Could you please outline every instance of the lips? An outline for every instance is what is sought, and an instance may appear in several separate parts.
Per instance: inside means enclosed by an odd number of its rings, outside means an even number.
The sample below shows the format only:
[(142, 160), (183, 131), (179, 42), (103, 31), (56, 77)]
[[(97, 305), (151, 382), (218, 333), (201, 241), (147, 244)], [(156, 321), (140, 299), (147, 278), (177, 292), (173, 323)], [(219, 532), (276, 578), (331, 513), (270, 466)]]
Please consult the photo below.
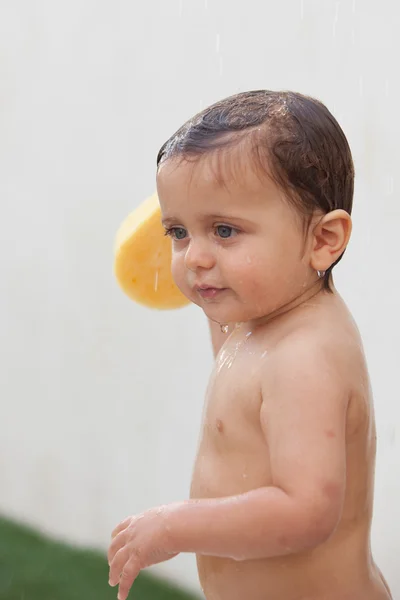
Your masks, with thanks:
[(203, 286), (197, 286), (196, 289), (202, 298), (206, 299), (210, 299), (214, 298), (219, 295), (219, 294), (225, 290), (225, 288), (220, 288), (209, 286), (201, 285)]

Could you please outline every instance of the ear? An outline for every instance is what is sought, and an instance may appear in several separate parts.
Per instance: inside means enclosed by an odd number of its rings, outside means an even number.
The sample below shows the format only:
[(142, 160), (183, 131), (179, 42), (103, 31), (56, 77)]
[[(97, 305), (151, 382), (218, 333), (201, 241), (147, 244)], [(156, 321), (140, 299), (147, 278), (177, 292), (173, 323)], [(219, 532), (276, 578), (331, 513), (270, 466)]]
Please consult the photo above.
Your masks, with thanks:
[(348, 244), (350, 238), (352, 227), (352, 223), (350, 215), (345, 210), (337, 209), (323, 216), (314, 227), (310, 261), (312, 268), (317, 271), (326, 271), (341, 255), (345, 250)]

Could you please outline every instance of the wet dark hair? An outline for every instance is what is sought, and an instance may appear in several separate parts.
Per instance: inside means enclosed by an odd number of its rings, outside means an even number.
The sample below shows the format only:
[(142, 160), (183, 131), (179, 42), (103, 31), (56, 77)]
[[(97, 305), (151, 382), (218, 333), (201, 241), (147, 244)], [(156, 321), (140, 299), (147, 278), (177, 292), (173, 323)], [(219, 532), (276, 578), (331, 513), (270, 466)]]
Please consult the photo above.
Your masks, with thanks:
[[(249, 148), (254, 165), (262, 172), (274, 179), (284, 192), (286, 197), (310, 223), (314, 211), (319, 210), (325, 214), (336, 209), (342, 209), (351, 215), (354, 186), (354, 167), (350, 147), (339, 124), (323, 103), (313, 98), (298, 93), (287, 91), (282, 92), (263, 90), (240, 93), (222, 100), (205, 109), (184, 124), (161, 148), (157, 157), (157, 167), (166, 159), (179, 156), (185, 159), (196, 159), (202, 155), (236, 146), (242, 141), (250, 141)], [(330, 290), (331, 271), (341, 258), (343, 253), (326, 272), (324, 278), (324, 288)]]

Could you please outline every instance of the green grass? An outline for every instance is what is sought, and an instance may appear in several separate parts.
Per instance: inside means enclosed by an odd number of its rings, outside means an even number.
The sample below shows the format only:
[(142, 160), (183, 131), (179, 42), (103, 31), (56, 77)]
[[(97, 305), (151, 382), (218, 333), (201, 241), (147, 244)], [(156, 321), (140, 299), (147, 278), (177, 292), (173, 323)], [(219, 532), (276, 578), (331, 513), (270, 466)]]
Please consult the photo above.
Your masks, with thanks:
[[(52, 541), (28, 528), (0, 518), (0, 600), (116, 600), (117, 588), (110, 588), (108, 584), (108, 566), (104, 555), (96, 551), (82, 550), (63, 544)], [(188, 594), (146, 573), (141, 573), (135, 583), (130, 593), (129, 599), (142, 600), (194, 600), (194, 596)]]

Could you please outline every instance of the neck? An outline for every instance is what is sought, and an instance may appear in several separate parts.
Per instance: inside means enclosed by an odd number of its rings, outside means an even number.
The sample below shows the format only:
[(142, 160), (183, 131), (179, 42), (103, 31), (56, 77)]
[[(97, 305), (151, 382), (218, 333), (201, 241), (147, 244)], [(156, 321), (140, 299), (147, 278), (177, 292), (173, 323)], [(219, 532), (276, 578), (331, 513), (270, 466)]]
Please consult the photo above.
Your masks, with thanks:
[[(288, 313), (307, 304), (311, 300), (326, 291), (323, 286), (323, 281), (319, 280), (299, 295), (293, 298), (288, 302), (267, 315), (251, 320), (247, 324), (252, 330), (269, 323), (277, 318), (287, 314)], [(335, 293), (333, 286), (332, 287), (333, 293)]]

